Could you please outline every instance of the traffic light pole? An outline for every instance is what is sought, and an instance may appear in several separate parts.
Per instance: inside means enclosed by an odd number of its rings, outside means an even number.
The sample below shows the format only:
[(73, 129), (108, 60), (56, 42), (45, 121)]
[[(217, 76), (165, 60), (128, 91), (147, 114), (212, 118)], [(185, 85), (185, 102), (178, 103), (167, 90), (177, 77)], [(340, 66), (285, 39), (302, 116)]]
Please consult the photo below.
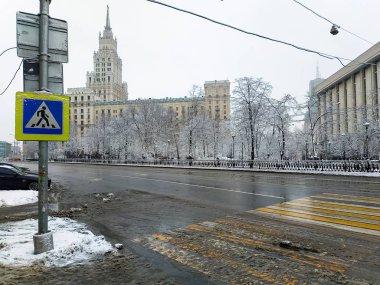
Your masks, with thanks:
[[(48, 141), (39, 141), (39, 166), (38, 171), (39, 175), (38, 198), (38, 233), (33, 237), (34, 241), (34, 248), (35, 254), (37, 254), (48, 251), (54, 248), (52, 233), (48, 231)], [(48, 60), (49, 20), (49, 8), (50, 0), (40, 0), (39, 29), (39, 69), (40, 73), (39, 78), (39, 92), (49, 92), (48, 87)]]

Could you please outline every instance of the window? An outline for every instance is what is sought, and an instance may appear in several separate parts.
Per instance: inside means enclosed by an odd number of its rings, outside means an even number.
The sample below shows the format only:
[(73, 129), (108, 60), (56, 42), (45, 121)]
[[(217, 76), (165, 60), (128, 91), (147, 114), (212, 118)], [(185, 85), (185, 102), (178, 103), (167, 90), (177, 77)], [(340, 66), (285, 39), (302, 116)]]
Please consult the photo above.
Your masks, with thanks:
[(11, 170), (12, 169), (1, 168), (0, 170), (0, 174), (6, 176), (12, 176), (16, 174), (17, 173)]
[(77, 96), (74, 97), (75, 101), (77, 101)]
[(111, 66), (111, 63), (107, 63), (107, 66)]
[(111, 68), (107, 68), (107, 71), (111, 71)]
[(77, 109), (74, 109), (74, 114), (77, 114)]
[(75, 121), (77, 119), (77, 115), (75, 115), (74, 117)]
[(90, 101), (90, 96), (87, 97), (88, 101)]
[(85, 118), (83, 117), (85, 116), (81, 115), (81, 119)]
[(81, 115), (83, 113), (83, 109), (81, 109)]
[(84, 99), (84, 96), (81, 96), (81, 101), (85, 100)]

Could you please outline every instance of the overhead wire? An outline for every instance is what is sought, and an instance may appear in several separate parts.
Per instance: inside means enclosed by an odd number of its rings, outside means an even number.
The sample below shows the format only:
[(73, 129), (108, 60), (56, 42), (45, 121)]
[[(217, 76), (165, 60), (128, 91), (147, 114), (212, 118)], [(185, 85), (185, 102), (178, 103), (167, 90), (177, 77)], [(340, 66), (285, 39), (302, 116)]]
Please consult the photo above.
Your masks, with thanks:
[(372, 45), (374, 45), (375, 44), (366, 39), (350, 31), (335, 23), (323, 16), (313, 10), (302, 3), (296, 0), (292, 0), (304, 8), (308, 10), (317, 16), (325, 20), (331, 24), (336, 26), (337, 28), (341, 29), (350, 34)]
[(20, 69), (23, 62), (23, 61), (22, 59), (18, 67), (18, 68), (14, 74), (13, 78), (11, 80), (7, 86), (0, 94), (0, 96), (4, 94), (10, 86), (13, 81), (15, 78), (17, 74)]
[(359, 66), (361, 64), (374, 65), (373, 63), (367, 62), (359, 62), (354, 60), (333, 55), (306, 48), (301, 47), (294, 44), (272, 38), (255, 33), (244, 30), (236, 27), (207, 17), (196, 13), (164, 3), (159, 1), (153, 0), (146, 0), (146, 1), (167, 7), (175, 10), (195, 16), (214, 23), (243, 33), (261, 38), (292, 47), (306, 52), (313, 53), (325, 58), (330, 59), (334, 59), (340, 62), (342, 66), (345, 66), (342, 61), (343, 59), (344, 61), (357, 62)]
[(172, 9), (192, 15), (223, 26), (233, 29), (246, 34), (251, 35), (258, 37), (275, 42), (293, 47), (297, 49), (312, 53), (314, 53), (322, 57), (324, 57), (330, 59), (337, 59), (344, 67), (344, 65), (339, 57), (321, 52), (301, 47), (294, 44), (290, 43), (280, 40), (275, 39), (255, 33), (244, 30), (236, 27), (207, 17), (193, 12), (176, 7), (165, 3), (154, 0), (148, 0), (146, 1), (150, 2), (164, 6), (165, 6)]
[(13, 49), (18, 48), (16, 47), (11, 47), (4, 50), (4, 51), (0, 53), (0, 57), (1, 56), (6, 52)]

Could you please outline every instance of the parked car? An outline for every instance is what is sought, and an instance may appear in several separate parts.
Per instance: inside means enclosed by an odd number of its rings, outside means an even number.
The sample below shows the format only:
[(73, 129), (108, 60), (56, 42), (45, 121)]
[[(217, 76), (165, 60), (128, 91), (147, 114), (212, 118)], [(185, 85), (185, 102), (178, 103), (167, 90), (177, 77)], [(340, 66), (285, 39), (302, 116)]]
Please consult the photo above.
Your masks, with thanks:
[[(38, 190), (38, 175), (30, 173), (23, 172), (22, 170), (16, 168), (12, 165), (0, 165), (0, 189), (5, 190), (17, 190), (21, 189)], [(48, 187), (50, 188), (51, 183), (51, 179), (48, 179)]]
[(7, 165), (15, 168), (24, 172), (30, 173), (31, 172), (29, 168), (27, 167), (23, 167), (14, 165), (9, 163), (1, 162), (0, 161), (0, 166), (3, 165)]

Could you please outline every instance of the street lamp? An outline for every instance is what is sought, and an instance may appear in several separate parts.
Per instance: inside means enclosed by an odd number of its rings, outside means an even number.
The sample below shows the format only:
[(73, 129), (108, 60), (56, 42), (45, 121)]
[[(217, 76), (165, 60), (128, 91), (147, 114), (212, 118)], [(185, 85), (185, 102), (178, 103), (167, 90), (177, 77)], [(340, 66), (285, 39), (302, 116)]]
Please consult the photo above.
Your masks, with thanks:
[(345, 142), (345, 138), (346, 134), (344, 133), (341, 134), (342, 140), (343, 154), (343, 160), (347, 159), (346, 158)]
[(13, 159), (17, 158), (16, 157), (16, 150), (15, 135), (12, 133), (10, 133), (8, 134), (13, 136)]
[(369, 157), (369, 147), (368, 145), (369, 143), (368, 128), (370, 124), (369, 122), (365, 122), (363, 125), (365, 128), (365, 143), (364, 148), (365, 158), (368, 159)]
[(337, 35), (339, 32), (338, 28), (339, 28), (341, 27), (335, 24), (333, 24), (331, 28), (330, 33), (333, 35)]
[(305, 140), (305, 160), (307, 160), (308, 154), (308, 142), (309, 141)]
[(243, 155), (244, 148), (244, 144), (242, 141), (241, 146), (241, 160), (243, 161), (244, 156)]
[(328, 147), (327, 154), (327, 159), (329, 160), (330, 159), (331, 151), (331, 142), (328, 141), (327, 143)]
[(232, 138), (232, 159), (234, 159), (234, 142), (235, 136), (233, 133)]
[(167, 159), (169, 159), (169, 149), (170, 143), (170, 139), (168, 139), (167, 142), (168, 143), (167, 148)]

